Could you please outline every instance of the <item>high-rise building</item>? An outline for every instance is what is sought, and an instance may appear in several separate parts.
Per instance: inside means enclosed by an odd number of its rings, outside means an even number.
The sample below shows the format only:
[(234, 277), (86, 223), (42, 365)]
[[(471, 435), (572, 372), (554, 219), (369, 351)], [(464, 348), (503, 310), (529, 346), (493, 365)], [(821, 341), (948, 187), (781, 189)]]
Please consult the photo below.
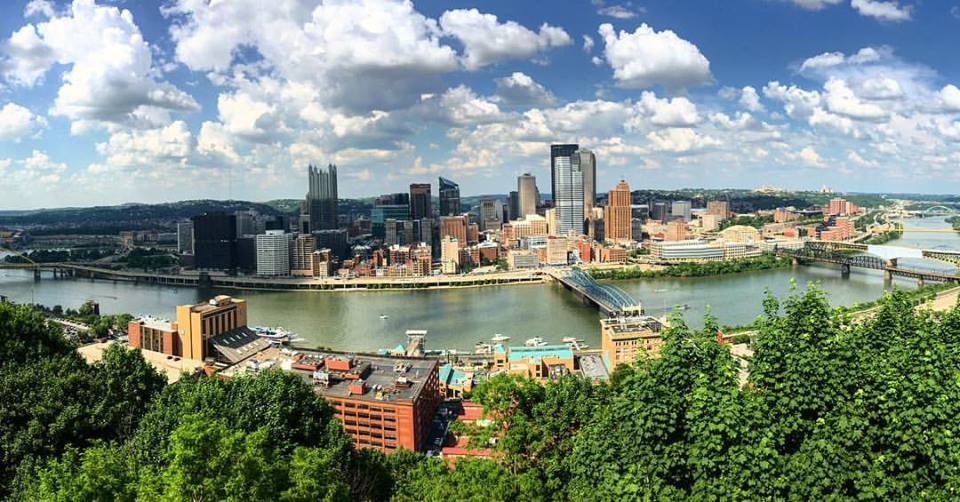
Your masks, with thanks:
[(504, 221), (508, 221), (520, 218), (519, 211), (519, 191), (510, 191), (508, 196), (507, 213)]
[(330, 163), (325, 169), (319, 166), (308, 165), (309, 181), (309, 190), (306, 196), (305, 207), (309, 215), (309, 227), (304, 231), (311, 232), (315, 230), (332, 229), (337, 228), (337, 204), (338, 200), (337, 183), (337, 167)]
[[(406, 220), (408, 216), (409, 210), (408, 203), (398, 204), (391, 203), (385, 204), (380, 204), (379, 200), (393, 203), (394, 199), (384, 199), (382, 195), (371, 211), (371, 231), (374, 236), (382, 239), (386, 236), (385, 225), (386, 221), (391, 219), (398, 220)], [(408, 200), (408, 196), (403, 198)], [(408, 194), (401, 194), (405, 196)]]
[(439, 176), (438, 185), (438, 191), (440, 208), (440, 212), (439, 216), (456, 216), (461, 214), (460, 192), (459, 185), (448, 179)]
[(413, 220), (418, 220), (424, 218), (432, 218), (431, 185), (428, 183), (412, 183), (410, 187), (409, 218)]
[(303, 276), (313, 276), (313, 264), (312, 262), (313, 254), (316, 250), (316, 240), (313, 235), (305, 234), (300, 234), (292, 241), (291, 262), (290, 266), (292, 275)]
[(467, 219), (463, 216), (447, 216), (440, 218), (440, 229), (439, 236), (441, 240), (446, 237), (454, 237), (457, 241), (461, 248), (467, 245)]
[(566, 235), (571, 232), (582, 235), (584, 223), (584, 182), (581, 162), (577, 153), (579, 146), (575, 144), (557, 144), (551, 146), (551, 173), (553, 206), (557, 211), (557, 235)]
[(281, 230), (271, 230), (256, 236), (257, 274), (267, 276), (282, 276), (289, 275), (290, 271), (290, 242), (289, 235)]
[(582, 148), (575, 153), (574, 159), (579, 162), (581, 173), (582, 171), (583, 183), (584, 215), (588, 218), (590, 217), (592, 208), (596, 206), (596, 155), (590, 150)]
[(350, 254), (348, 242), (348, 229), (331, 229), (329, 230), (320, 230), (312, 233), (316, 240), (316, 245), (317, 249), (327, 249), (331, 250), (334, 256), (342, 260), (348, 258)]
[(192, 217), (193, 231), (193, 239), (196, 268), (201, 269), (230, 270), (235, 268), (237, 264), (236, 229), (236, 215), (215, 211)]
[(625, 180), (621, 180), (614, 188), (608, 192), (607, 205), (604, 210), (604, 230), (606, 239), (612, 241), (629, 241), (633, 238), (632, 231), (631, 192), (628, 184)]
[(491, 198), (483, 198), (480, 202), (479, 213), (480, 225), (480, 229), (484, 231), (489, 230), (498, 229), (501, 222), (496, 210), (496, 201)]
[(656, 201), (658, 202), (654, 202), (651, 208), (651, 218), (658, 221), (662, 222), (666, 222), (669, 218), (669, 210), (670, 208), (666, 202)]
[(255, 235), (262, 232), (258, 232), (257, 223), (257, 214), (255, 211), (247, 210), (241, 210), (235, 212), (236, 220), (236, 234), (238, 238), (245, 235)]
[(538, 192), (536, 184), (536, 177), (528, 173), (518, 177), (518, 211), (516, 215), (511, 216), (516, 219), (522, 218), (530, 214), (537, 214)]
[(671, 208), (671, 217), (675, 219), (680, 218), (685, 222), (690, 222), (691, 218), (691, 201), (680, 200), (678, 201), (673, 201)]
[(180, 254), (193, 254), (193, 232), (194, 230), (192, 221), (186, 221), (178, 222), (177, 227), (177, 249)]
[(727, 219), (730, 213), (729, 205), (729, 201), (725, 200), (712, 200), (707, 202), (706, 214), (715, 215), (720, 221)]

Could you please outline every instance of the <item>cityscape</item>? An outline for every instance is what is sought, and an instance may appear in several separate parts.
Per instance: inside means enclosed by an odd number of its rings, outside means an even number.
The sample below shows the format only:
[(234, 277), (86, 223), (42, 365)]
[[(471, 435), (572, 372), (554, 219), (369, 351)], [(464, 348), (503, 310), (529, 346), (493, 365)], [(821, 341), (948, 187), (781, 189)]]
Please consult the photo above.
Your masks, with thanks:
[[(95, 0), (16, 0), (0, 30), (0, 309), (0, 500), (346, 500), (953, 499), (960, 481), (960, 386), (960, 205), (955, 130), (960, 124), (960, 69), (906, 34), (921, 28), (956, 42), (960, 9), (893, 0), (739, 2), (749, 17), (778, 27), (823, 18), (851, 29), (852, 43), (821, 27), (798, 28), (810, 41), (796, 42), (773, 34), (751, 68), (761, 68), (777, 55), (790, 70), (756, 88), (731, 77), (726, 68), (746, 68), (735, 41), (717, 41), (704, 19), (733, 20), (717, 5), (695, 14), (673, 5), (595, 0), (558, 6), (554, 15), (499, 3), (467, 8), (389, 0), (292, 0), (275, 6), (172, 0), (161, 5), (116, 5)], [(580, 78), (554, 71), (573, 58), (583, 67)], [(743, 44), (757, 36), (714, 28)]]

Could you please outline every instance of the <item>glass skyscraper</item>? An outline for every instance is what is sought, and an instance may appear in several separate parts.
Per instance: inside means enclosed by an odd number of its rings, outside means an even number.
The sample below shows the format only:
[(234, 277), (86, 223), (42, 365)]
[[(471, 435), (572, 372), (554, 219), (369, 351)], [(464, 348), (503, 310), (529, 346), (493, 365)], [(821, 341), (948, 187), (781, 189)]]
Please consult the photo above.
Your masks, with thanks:
[(584, 179), (581, 163), (578, 152), (579, 146), (574, 144), (551, 145), (551, 170), (552, 196), (556, 210), (557, 235), (565, 235), (572, 231), (578, 235), (583, 233), (584, 219)]
[(319, 166), (308, 165), (309, 179), (309, 190), (306, 197), (305, 205), (310, 217), (309, 231), (332, 229), (337, 228), (337, 204), (338, 200), (337, 187), (337, 167), (330, 163), (326, 169)]
[(446, 178), (439, 177), (438, 189), (440, 210), (440, 216), (456, 216), (461, 214), (460, 193), (458, 184)]

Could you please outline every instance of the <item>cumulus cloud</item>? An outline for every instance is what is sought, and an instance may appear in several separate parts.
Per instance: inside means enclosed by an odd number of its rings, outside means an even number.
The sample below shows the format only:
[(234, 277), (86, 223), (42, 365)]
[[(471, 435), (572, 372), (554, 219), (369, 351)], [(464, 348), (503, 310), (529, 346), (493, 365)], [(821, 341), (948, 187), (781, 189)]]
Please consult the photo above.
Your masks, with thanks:
[(823, 159), (817, 151), (810, 145), (806, 146), (799, 152), (798, 157), (800, 161), (809, 166), (816, 167), (825, 167), (825, 163)]
[(587, 35), (582, 35), (583, 43), (582, 47), (585, 53), (590, 53), (595, 45), (593, 38)]
[(855, 119), (864, 120), (880, 120), (887, 117), (887, 112), (880, 106), (861, 100), (850, 88), (845, 81), (837, 79), (831, 79), (825, 85), (825, 101), (828, 109), (832, 112)]
[(98, 152), (106, 157), (107, 162), (112, 166), (149, 166), (154, 164), (185, 163), (192, 150), (192, 135), (183, 121), (176, 121), (165, 127), (152, 129), (123, 131), (112, 134), (106, 142), (96, 144)]
[(908, 6), (901, 7), (897, 1), (892, 0), (888, 1), (876, 0), (851, 0), (851, 6), (859, 13), (864, 16), (871, 17), (881, 21), (894, 22), (898, 22), (910, 20), (912, 8)]
[(170, 84), (156, 79), (150, 47), (143, 38), (129, 11), (110, 6), (98, 6), (91, 0), (75, 0), (68, 12), (41, 23), (21, 27), (4, 45), (5, 60), (3, 64), (5, 78), (18, 85), (33, 86), (55, 62), (70, 68), (62, 74), (62, 83), (50, 113), (72, 119), (74, 132), (81, 132), (95, 125), (126, 125), (165, 120), (169, 111), (192, 111), (200, 108), (191, 96)]
[(11, 141), (18, 142), (25, 137), (34, 135), (47, 126), (46, 119), (33, 113), (31, 110), (15, 103), (10, 102), (5, 104), (0, 109), (0, 141)]
[(660, 131), (652, 131), (645, 137), (649, 142), (652, 149), (656, 151), (675, 153), (687, 153), (692, 151), (720, 145), (720, 141), (712, 137), (703, 135), (690, 128), (671, 128)]
[(658, 32), (644, 23), (632, 33), (625, 31), (616, 32), (610, 24), (605, 23), (600, 26), (598, 31), (605, 43), (604, 54), (606, 61), (614, 69), (614, 78), (619, 86), (627, 88), (646, 88), (658, 85), (672, 89), (689, 87), (710, 82), (712, 78), (708, 61), (694, 44), (677, 36), (673, 31), (667, 30)]
[(512, 105), (535, 106), (547, 106), (553, 104), (557, 99), (546, 88), (531, 77), (521, 72), (515, 72), (508, 76), (495, 79), (496, 89), (496, 97), (505, 104)]
[(533, 57), (540, 52), (549, 48), (570, 45), (573, 39), (561, 28), (544, 23), (536, 33), (514, 21), (500, 22), (495, 14), (482, 13), (475, 9), (457, 9), (444, 12), (439, 21), (444, 33), (457, 38), (464, 46), (463, 66), (469, 70), (474, 70), (503, 60)]
[(786, 0), (802, 8), (810, 10), (820, 10), (828, 6), (835, 5), (843, 2), (846, 0)]
[(948, 111), (960, 111), (960, 89), (956, 86), (952, 84), (948, 84), (941, 89), (938, 94), (944, 109)]
[(740, 106), (749, 111), (754, 112), (762, 111), (764, 108), (760, 101), (759, 95), (754, 87), (750, 86), (746, 86), (742, 89), (739, 101)]
[(654, 92), (644, 91), (641, 96), (638, 106), (653, 125), (670, 127), (689, 126), (696, 125), (700, 120), (696, 105), (683, 96), (670, 99), (657, 98)]

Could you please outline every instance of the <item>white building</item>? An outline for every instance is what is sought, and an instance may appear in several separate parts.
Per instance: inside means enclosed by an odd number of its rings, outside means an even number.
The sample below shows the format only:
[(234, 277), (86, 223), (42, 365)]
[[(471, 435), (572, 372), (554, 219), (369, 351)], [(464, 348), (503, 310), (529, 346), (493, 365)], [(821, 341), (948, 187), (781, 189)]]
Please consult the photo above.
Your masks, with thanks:
[(256, 242), (257, 274), (267, 276), (285, 276), (290, 274), (290, 237), (282, 230), (269, 230), (264, 234), (257, 235)]

